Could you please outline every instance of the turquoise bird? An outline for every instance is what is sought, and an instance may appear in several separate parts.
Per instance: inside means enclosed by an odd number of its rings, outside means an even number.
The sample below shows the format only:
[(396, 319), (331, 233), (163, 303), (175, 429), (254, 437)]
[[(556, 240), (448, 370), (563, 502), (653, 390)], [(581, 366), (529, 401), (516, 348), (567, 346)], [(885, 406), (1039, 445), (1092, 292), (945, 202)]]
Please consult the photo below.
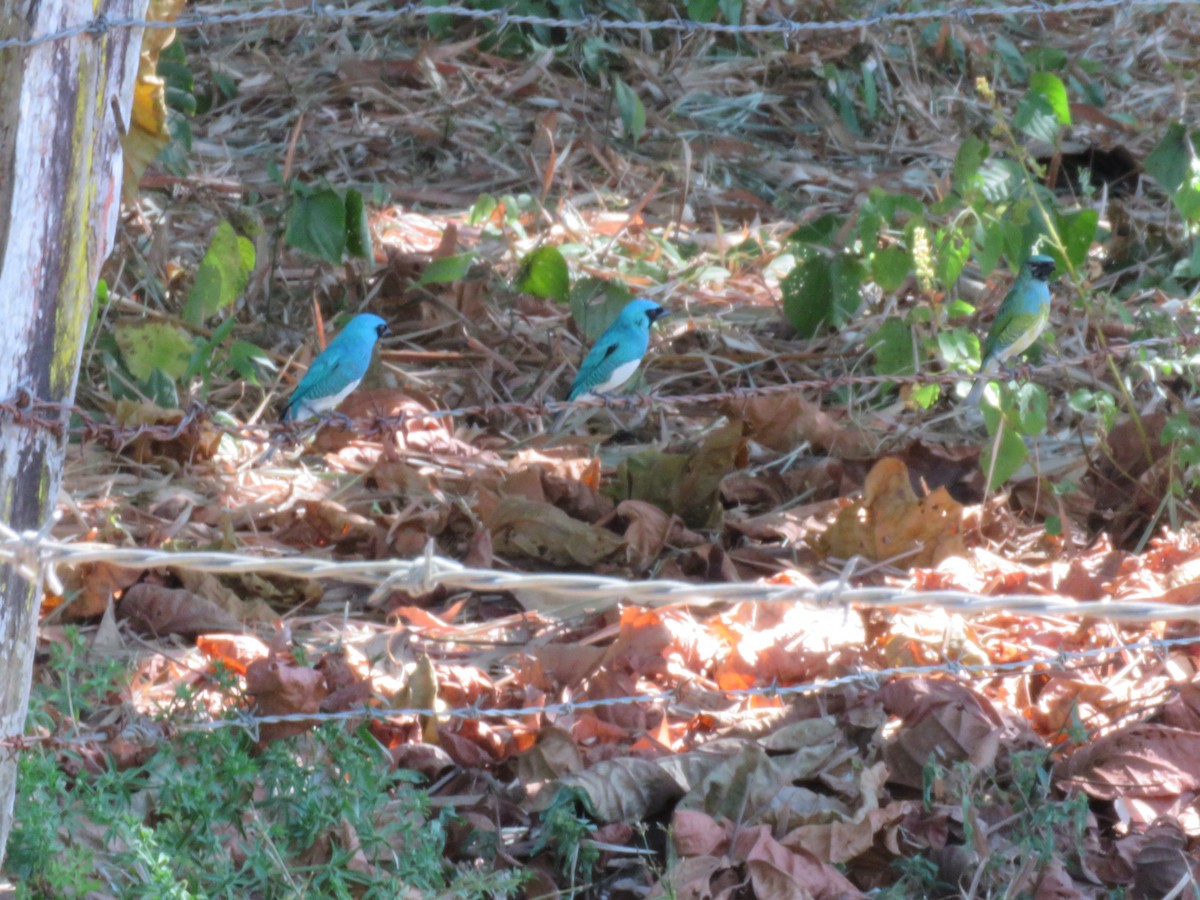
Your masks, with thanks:
[(982, 348), (982, 359), (979, 374), (966, 400), (968, 406), (977, 406), (989, 375), (1011, 358), (1021, 354), (1030, 347), (1044, 329), (1049, 319), (1051, 297), (1048, 282), (1055, 270), (1054, 260), (1044, 255), (1033, 255), (1025, 262), (1015, 283), (1000, 305)]
[(631, 378), (641, 362), (648, 348), (650, 328), (657, 319), (667, 314), (667, 310), (648, 299), (634, 299), (624, 306), (616, 319), (601, 335), (585, 358), (575, 379), (567, 399), (571, 401), (612, 392)]
[(368, 370), (376, 340), (390, 332), (385, 321), (376, 315), (363, 313), (355, 316), (316, 358), (290, 397), (283, 415), (283, 421), (302, 421), (335, 409), (358, 385)]

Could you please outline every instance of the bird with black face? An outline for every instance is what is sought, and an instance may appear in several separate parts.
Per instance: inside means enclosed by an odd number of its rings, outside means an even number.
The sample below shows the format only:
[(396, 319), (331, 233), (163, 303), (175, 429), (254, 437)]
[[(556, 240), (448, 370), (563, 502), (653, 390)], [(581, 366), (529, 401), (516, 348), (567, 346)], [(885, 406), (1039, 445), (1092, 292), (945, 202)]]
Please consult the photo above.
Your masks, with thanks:
[(979, 375), (966, 400), (966, 406), (977, 406), (989, 376), (1010, 359), (1019, 355), (1029, 348), (1043, 331), (1049, 319), (1051, 298), (1048, 282), (1056, 268), (1052, 258), (1040, 254), (1029, 257), (1023, 265), (1014, 285), (1001, 303), (982, 347)]
[(655, 321), (667, 314), (667, 310), (650, 300), (638, 297), (625, 305), (615, 320), (599, 337), (583, 361), (568, 396), (569, 401), (611, 393), (624, 384), (634, 375), (648, 349), (650, 330)]
[(378, 316), (362, 312), (354, 317), (313, 361), (305, 375), (290, 396), (282, 418), (286, 422), (306, 420), (335, 409), (359, 384), (369, 368), (375, 344), (379, 338), (390, 333), (386, 322)]

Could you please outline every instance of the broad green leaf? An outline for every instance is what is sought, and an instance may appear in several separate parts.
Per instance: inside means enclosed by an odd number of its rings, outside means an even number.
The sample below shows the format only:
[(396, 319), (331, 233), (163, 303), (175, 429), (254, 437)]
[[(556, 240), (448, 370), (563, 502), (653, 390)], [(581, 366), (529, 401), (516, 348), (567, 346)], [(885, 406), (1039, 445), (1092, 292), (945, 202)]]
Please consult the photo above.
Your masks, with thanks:
[[(1024, 441), (990, 403), (986, 396), (982, 408), (988, 434), (983, 443), (980, 462), (985, 479), (991, 470), (992, 476), (986, 489), (993, 492), (1007, 482), (1026, 460), (1028, 452)], [(999, 440), (995, 439), (998, 427), (1002, 429)], [(993, 467), (993, 454), (995, 461)]]
[(930, 409), (937, 401), (941, 394), (941, 387), (937, 384), (929, 384), (927, 385), (914, 385), (908, 396), (909, 405), (918, 409)]
[(1020, 386), (1016, 392), (1015, 398), (1016, 430), (1027, 436), (1039, 435), (1045, 431), (1047, 423), (1048, 398), (1045, 389), (1040, 385), (1028, 383)]
[(907, 278), (911, 269), (909, 254), (905, 249), (896, 246), (881, 249), (872, 254), (870, 262), (871, 278), (886, 294), (898, 290)]
[(1200, 159), (1196, 158), (1195, 139), (1200, 132), (1190, 135), (1183, 126), (1172, 122), (1163, 138), (1147, 158), (1144, 165), (1145, 171), (1162, 187), (1168, 192), (1182, 215), (1190, 222), (1200, 218)]
[(1096, 236), (1099, 220), (1099, 213), (1096, 209), (1087, 208), (1059, 217), (1058, 229), (1072, 267), (1078, 270), (1086, 261), (1088, 253)]
[(646, 113), (644, 105), (634, 90), (627, 85), (621, 78), (614, 78), (614, 85), (617, 103), (626, 137), (636, 143), (644, 133), (646, 122)]
[(568, 265), (562, 253), (556, 246), (542, 246), (528, 254), (522, 261), (517, 278), (517, 287), (522, 291), (535, 296), (555, 299), (561, 302), (568, 301), (570, 293), (570, 277)]
[(970, 255), (970, 244), (963, 234), (956, 230), (948, 233), (938, 232), (936, 250), (937, 256), (936, 265), (937, 277), (944, 288), (950, 289), (958, 279)]
[(229, 347), (229, 360), (232, 367), (242, 378), (253, 384), (258, 384), (260, 371), (271, 371), (274, 367), (267, 352), (254, 344), (241, 340), (236, 340)]
[(983, 161), (979, 173), (979, 181), (980, 189), (986, 199), (993, 204), (998, 204), (1015, 197), (1023, 182), (1022, 168), (1013, 160), (991, 157)]
[(1013, 121), (1014, 127), (1030, 137), (1052, 145), (1057, 143), (1061, 126), (1056, 111), (1048, 98), (1039, 91), (1032, 89), (1027, 92), (1019, 103)]
[(149, 321), (117, 323), (115, 337), (125, 365), (138, 381), (146, 382), (157, 369), (172, 378), (178, 378), (186, 371), (193, 348), (193, 342), (177, 328), (169, 324)]
[(728, 24), (735, 25), (741, 24), (743, 9), (743, 0), (719, 0), (719, 6), (723, 16)]
[(575, 283), (570, 292), (570, 305), (572, 317), (580, 330), (589, 341), (594, 341), (616, 318), (620, 311), (634, 296), (622, 283), (588, 276)]
[(449, 255), (432, 260), (426, 267), (417, 283), (423, 285), (438, 283), (451, 283), (461, 280), (467, 275), (474, 258), (474, 250), (458, 254)]
[(917, 359), (917, 350), (911, 328), (901, 318), (891, 317), (884, 321), (881, 326), (867, 341), (867, 346), (875, 355), (874, 373), (881, 375), (910, 375), (916, 373)]
[(156, 405), (163, 409), (171, 409), (179, 407), (178, 392), (174, 380), (160, 369), (154, 369), (149, 376), (140, 387), (143, 393)]
[(493, 196), (486, 193), (477, 198), (468, 215), (468, 224), (475, 227), (489, 223), (493, 214), (499, 205), (499, 201)]
[(968, 135), (961, 144), (955, 158), (953, 166), (952, 183), (954, 190), (960, 194), (965, 194), (976, 186), (981, 167), (988, 155), (988, 146), (986, 142), (973, 135)]
[(346, 252), (352, 256), (365, 259), (373, 259), (372, 239), (363, 196), (357, 189), (347, 189), (345, 201), (346, 229)]
[(340, 263), (346, 248), (347, 231), (346, 222), (346, 204), (336, 191), (326, 188), (304, 195), (294, 192), (285, 237), (286, 243), (292, 247), (334, 264)]
[(801, 337), (812, 338), (824, 328), (840, 327), (850, 320), (862, 301), (860, 289), (864, 268), (859, 261), (842, 255), (832, 257), (819, 251), (809, 250), (803, 254), (803, 258), (781, 283), (785, 316)]
[(980, 337), (962, 326), (939, 331), (936, 337), (939, 353), (948, 365), (977, 367), (980, 361)]
[(986, 277), (995, 269), (1004, 250), (1005, 238), (1003, 227), (999, 222), (980, 223), (976, 227), (973, 239), (976, 251), (976, 262), (982, 274)]
[(255, 250), (252, 241), (238, 235), (229, 221), (221, 221), (200, 264), (183, 310), (185, 321), (197, 326), (234, 302), (247, 285), (255, 263)]
[(1070, 109), (1066, 87), (1060, 77), (1050, 72), (1035, 72), (1030, 79), (1031, 89), (1045, 98), (1061, 126), (1071, 126), (1071, 118)]
[(809, 222), (797, 226), (789, 236), (792, 242), (813, 244), (825, 247), (831, 247), (838, 232), (842, 226), (844, 219), (833, 213), (829, 213)]
[(686, 5), (687, 15), (690, 20), (694, 22), (705, 23), (711, 22), (717, 11), (719, 0), (687, 0)]

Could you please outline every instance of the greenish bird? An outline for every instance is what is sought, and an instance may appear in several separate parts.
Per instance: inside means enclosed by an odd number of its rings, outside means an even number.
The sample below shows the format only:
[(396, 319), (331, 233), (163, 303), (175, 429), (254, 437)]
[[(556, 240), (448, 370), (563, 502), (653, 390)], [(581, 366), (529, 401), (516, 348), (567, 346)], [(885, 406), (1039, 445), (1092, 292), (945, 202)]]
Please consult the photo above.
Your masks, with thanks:
[(966, 400), (967, 406), (977, 406), (989, 376), (1008, 360), (1022, 353), (1030, 347), (1044, 329), (1049, 319), (1051, 297), (1048, 282), (1055, 270), (1054, 260), (1044, 255), (1033, 255), (1024, 263), (1015, 283), (1000, 305), (982, 348), (982, 358), (979, 374)]

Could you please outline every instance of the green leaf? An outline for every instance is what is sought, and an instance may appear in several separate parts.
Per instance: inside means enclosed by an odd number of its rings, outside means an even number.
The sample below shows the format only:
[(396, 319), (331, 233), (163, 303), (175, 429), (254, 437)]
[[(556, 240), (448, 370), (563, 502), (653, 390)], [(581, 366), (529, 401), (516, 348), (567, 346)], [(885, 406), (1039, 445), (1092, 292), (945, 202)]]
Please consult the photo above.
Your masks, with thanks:
[(717, 11), (719, 0), (687, 0), (686, 7), (688, 17), (692, 22), (706, 23), (711, 22)]
[(462, 280), (467, 275), (475, 255), (474, 251), (468, 251), (463, 253), (445, 256), (432, 260), (426, 267), (417, 283), (421, 285), (440, 283), (450, 283)]
[(1048, 536), (1060, 536), (1063, 532), (1063, 527), (1061, 518), (1055, 515), (1048, 515), (1045, 520), (1045, 531)]
[(336, 191), (326, 188), (307, 194), (294, 192), (288, 224), (285, 234), (285, 242), (292, 247), (333, 264), (340, 263), (346, 248), (347, 231), (346, 224), (346, 204)]
[(542, 246), (533, 251), (523, 259), (518, 273), (517, 284), (519, 290), (535, 296), (555, 299), (561, 302), (568, 301), (570, 293), (570, 276), (567, 263), (558, 247)]
[(1084, 264), (1097, 232), (1099, 220), (1098, 210), (1087, 208), (1059, 217), (1058, 226), (1059, 233), (1064, 245), (1072, 268), (1078, 269)]
[(911, 269), (909, 254), (904, 248), (894, 246), (878, 250), (872, 255), (870, 262), (871, 278), (886, 294), (897, 290), (901, 287), (908, 276)]
[(1144, 169), (1166, 192), (1173, 193), (1188, 180), (1193, 169), (1195, 154), (1193, 142), (1184, 126), (1179, 123), (1171, 123), (1168, 127), (1166, 133), (1144, 161)]
[(1194, 142), (1198, 134), (1189, 134), (1183, 126), (1172, 122), (1163, 138), (1147, 158), (1144, 165), (1145, 171), (1168, 193), (1185, 219), (1192, 222), (1200, 217), (1200, 162), (1197, 158)]
[[(985, 400), (981, 407), (989, 435), (983, 444), (980, 463), (985, 479), (990, 470), (993, 474), (986, 488), (990, 491), (994, 491), (1007, 482), (1026, 460), (1028, 452), (1024, 441), (1000, 415), (999, 411)], [(996, 439), (997, 428), (1003, 428), (998, 442)], [(995, 460), (993, 467), (993, 455)]]
[(570, 291), (571, 314), (579, 329), (589, 341), (594, 341), (616, 318), (620, 311), (634, 296), (622, 283), (593, 277), (579, 279)]
[(221, 221), (200, 264), (183, 310), (184, 319), (192, 325), (200, 325), (207, 319), (233, 303), (246, 287), (255, 264), (255, 248), (251, 241), (237, 234), (230, 222)]
[(967, 329), (960, 326), (939, 331), (936, 338), (939, 352), (947, 364), (951, 366), (978, 366), (980, 359), (980, 341), (978, 335)]
[(1055, 109), (1050, 100), (1040, 92), (1032, 89), (1027, 92), (1019, 103), (1012, 123), (1016, 129), (1037, 140), (1053, 145), (1057, 143), (1060, 129), (1060, 123)]
[(914, 385), (909, 394), (908, 399), (910, 403), (914, 408), (927, 410), (933, 407), (941, 395), (940, 385), (936, 384)]
[(900, 318), (892, 317), (884, 321), (880, 328), (867, 340), (867, 346), (875, 355), (874, 372), (879, 375), (911, 375), (916, 372), (917, 362), (917, 352), (911, 328)]
[(954, 230), (947, 233), (938, 232), (936, 244), (936, 271), (939, 282), (948, 290), (953, 286), (959, 277), (970, 255), (970, 243), (960, 232)]
[(179, 407), (178, 394), (174, 381), (161, 370), (155, 368), (141, 386), (142, 391), (154, 404), (163, 409), (172, 409)]
[(165, 323), (146, 321), (117, 323), (115, 337), (125, 365), (138, 381), (146, 382), (157, 369), (172, 378), (178, 378), (186, 372), (194, 344), (188, 336), (175, 327)]
[(824, 328), (839, 327), (849, 321), (861, 303), (860, 288), (865, 268), (859, 261), (845, 255), (831, 256), (819, 251), (809, 250), (801, 254), (801, 262), (786, 276), (781, 285), (785, 316), (801, 337), (812, 338)]
[(1031, 90), (1035, 91), (1045, 98), (1057, 119), (1058, 123), (1063, 126), (1071, 126), (1071, 120), (1070, 109), (1066, 87), (1060, 77), (1051, 72), (1034, 72), (1030, 79)]
[(1044, 388), (1040, 385), (1028, 383), (1020, 386), (1015, 395), (1015, 407), (1016, 429), (1021, 435), (1031, 436), (1043, 433), (1047, 425), (1048, 398)]
[(807, 223), (797, 226), (790, 235), (790, 239), (794, 242), (820, 245), (826, 247), (831, 247), (843, 223), (843, 218), (833, 213), (829, 213)]
[(351, 256), (367, 259), (373, 259), (372, 239), (363, 196), (357, 189), (348, 189), (345, 199), (346, 235), (346, 252)]
[(976, 136), (970, 135), (964, 139), (960, 146), (953, 165), (952, 184), (955, 191), (961, 195), (967, 193), (976, 186), (981, 167), (988, 155), (988, 146), (986, 142)]
[(863, 88), (863, 102), (868, 119), (875, 119), (877, 114), (877, 107), (878, 97), (875, 76), (875, 66), (869, 61), (864, 61), (861, 65), (860, 70)]
[(500, 204), (494, 196), (484, 193), (477, 198), (468, 215), (468, 225), (475, 227), (489, 223), (493, 214)]
[(646, 123), (646, 113), (644, 105), (634, 90), (618, 77), (614, 79), (614, 84), (617, 103), (626, 137), (636, 143), (644, 132)]
[(258, 384), (260, 371), (271, 371), (274, 367), (267, 352), (254, 344), (241, 340), (235, 340), (229, 348), (229, 360), (232, 367), (242, 378), (253, 384)]
[(741, 24), (743, 9), (743, 0), (719, 0), (719, 7), (727, 23), (734, 25)]

